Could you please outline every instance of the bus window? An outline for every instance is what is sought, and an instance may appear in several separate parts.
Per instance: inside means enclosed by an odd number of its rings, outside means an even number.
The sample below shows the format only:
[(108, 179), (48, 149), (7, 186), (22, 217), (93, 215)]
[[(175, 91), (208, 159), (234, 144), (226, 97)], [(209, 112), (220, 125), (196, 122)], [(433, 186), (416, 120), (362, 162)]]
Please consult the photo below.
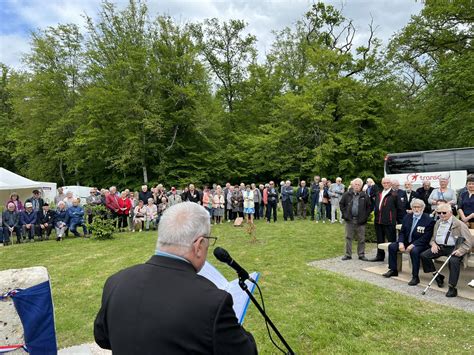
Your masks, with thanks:
[(465, 150), (461, 150), (457, 151), (455, 155), (456, 165), (456, 170), (467, 170), (467, 173), (470, 174), (474, 173), (474, 149), (467, 149)]
[(386, 160), (385, 164), (385, 168), (386, 174), (397, 174), (417, 172), (424, 172), (424, 165), (423, 156), (419, 153), (412, 153), (414, 154), (393, 155), (389, 155)]
[(447, 151), (439, 151), (437, 152), (428, 152), (424, 153), (424, 157), (425, 169), (426, 172), (435, 172), (456, 170), (455, 167), (455, 161), (454, 157), (453, 152)]

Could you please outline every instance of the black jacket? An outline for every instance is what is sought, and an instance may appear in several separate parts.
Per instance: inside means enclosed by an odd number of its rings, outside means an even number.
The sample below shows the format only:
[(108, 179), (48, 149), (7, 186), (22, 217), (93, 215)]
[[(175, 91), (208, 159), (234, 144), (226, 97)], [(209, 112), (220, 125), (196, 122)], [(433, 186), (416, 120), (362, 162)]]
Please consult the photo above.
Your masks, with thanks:
[(297, 188), (296, 195), (297, 201), (301, 200), (299, 199), (301, 198), (306, 204), (308, 201), (309, 195), (309, 191), (308, 187), (305, 186), (302, 192), (302, 188), (301, 186)]
[(424, 213), (428, 213), (429, 215), (432, 211), (431, 210), (431, 204), (428, 203), (428, 199), (434, 189), (435, 188), (431, 187), (427, 190), (424, 189), (423, 186), (416, 190), (416, 195), (417, 197), (425, 202), (425, 206)]
[[(359, 200), (357, 220), (357, 224), (361, 225), (366, 223), (371, 212), (371, 201), (369, 196), (365, 192), (361, 191), (359, 194)], [(352, 206), (353, 200), (355, 193), (351, 190), (344, 193), (339, 203), (340, 208), (343, 219), (347, 221), (351, 221), (353, 217), (352, 212)]]
[(149, 198), (153, 198), (153, 195), (151, 191), (147, 190), (146, 192), (140, 191), (139, 194), (139, 200), (143, 201), (145, 206), (147, 203), (148, 205), (148, 200)]
[(184, 201), (187, 201), (196, 203), (201, 204), (202, 202), (202, 195), (199, 191), (195, 189), (192, 193), (190, 190), (186, 192), (184, 197)]
[(102, 299), (102, 305), (94, 324), (95, 341), (103, 348), (112, 349), (114, 354), (255, 354), (257, 350), (253, 337), (240, 326), (232, 307), (233, 303), (231, 295), (217, 288), (212, 282), (197, 274), (192, 265), (184, 261), (162, 256), (154, 256), (146, 263), (125, 269), (110, 277), (105, 283)]
[(43, 210), (37, 212), (37, 217), (36, 224), (43, 224), (48, 223), (48, 225), (53, 224), (55, 219), (55, 216), (56, 214), (54, 210), (47, 210), (49, 211), (45, 215)]
[(374, 209), (375, 216), (374, 223), (385, 225), (396, 225), (400, 215), (404, 215), (403, 206), (401, 206), (399, 198), (397, 192), (390, 190), (384, 197), (381, 204), (381, 209), (380, 206), (380, 201), (382, 194), (382, 190), (376, 194), (374, 204), (375, 204)]

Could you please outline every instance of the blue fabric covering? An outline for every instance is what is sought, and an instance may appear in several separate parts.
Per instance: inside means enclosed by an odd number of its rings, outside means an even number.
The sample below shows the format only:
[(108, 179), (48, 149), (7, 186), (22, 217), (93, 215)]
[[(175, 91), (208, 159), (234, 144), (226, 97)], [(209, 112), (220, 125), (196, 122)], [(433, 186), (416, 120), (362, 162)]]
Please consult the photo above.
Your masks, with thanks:
[(49, 280), (29, 288), (20, 290), (11, 296), (18, 314), (22, 323), (24, 330), (25, 343), (27, 350), (30, 354), (57, 354), (57, 348), (54, 321), (54, 316), (51, 292)]

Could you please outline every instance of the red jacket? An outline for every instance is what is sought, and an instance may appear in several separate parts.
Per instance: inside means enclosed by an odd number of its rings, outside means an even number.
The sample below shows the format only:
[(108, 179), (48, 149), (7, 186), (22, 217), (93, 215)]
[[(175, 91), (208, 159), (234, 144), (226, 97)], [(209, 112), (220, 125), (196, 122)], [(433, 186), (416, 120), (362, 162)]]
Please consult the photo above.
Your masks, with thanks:
[(106, 198), (106, 207), (110, 210), (118, 213), (120, 207), (118, 202), (119, 198), (118, 196), (112, 194), (108, 194)]
[(129, 198), (124, 198), (126, 199), (119, 198), (118, 201), (119, 208), (125, 208), (125, 210), (121, 210), (121, 209), (118, 211), (118, 214), (125, 215), (129, 215), (131, 207), (131, 202)]

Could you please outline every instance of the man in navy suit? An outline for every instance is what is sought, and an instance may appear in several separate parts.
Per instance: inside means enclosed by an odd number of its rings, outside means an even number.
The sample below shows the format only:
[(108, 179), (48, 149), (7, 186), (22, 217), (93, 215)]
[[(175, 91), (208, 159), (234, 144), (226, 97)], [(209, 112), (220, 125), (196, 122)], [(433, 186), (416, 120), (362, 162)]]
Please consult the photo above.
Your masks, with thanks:
[(300, 183), (300, 187), (297, 190), (296, 196), (297, 200), (297, 209), (298, 217), (301, 218), (306, 219), (306, 206), (308, 202), (309, 196), (309, 190), (306, 186), (306, 183), (303, 179)]
[(397, 265), (397, 253), (407, 251), (410, 255), (412, 266), (412, 278), (407, 285), (414, 286), (419, 283), (420, 254), (429, 248), (429, 243), (432, 235), (435, 222), (429, 215), (423, 212), (426, 204), (420, 199), (413, 199), (410, 206), (413, 212), (404, 217), (401, 230), (399, 234), (398, 242), (394, 242), (390, 244), (388, 249), (389, 255), (389, 271), (382, 276), (389, 277), (398, 276)]

